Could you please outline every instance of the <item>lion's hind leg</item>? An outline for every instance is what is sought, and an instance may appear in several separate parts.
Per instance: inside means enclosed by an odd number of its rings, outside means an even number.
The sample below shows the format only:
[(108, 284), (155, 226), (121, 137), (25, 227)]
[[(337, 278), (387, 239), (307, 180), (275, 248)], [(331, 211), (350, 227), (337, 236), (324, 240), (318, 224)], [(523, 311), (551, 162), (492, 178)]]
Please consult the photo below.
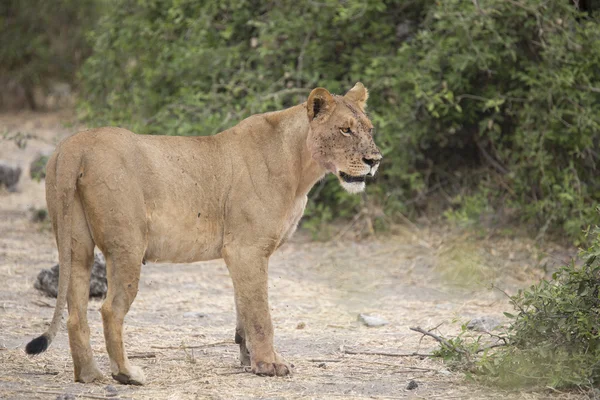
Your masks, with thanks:
[(106, 254), (108, 289), (106, 300), (101, 308), (106, 344), (110, 360), (112, 376), (116, 380), (124, 384), (144, 385), (146, 377), (141, 369), (130, 364), (123, 344), (123, 323), (126, 315), (137, 294), (140, 275), (143, 250), (138, 252), (127, 249)]
[(89, 295), (90, 279), (94, 256), (94, 243), (90, 233), (81, 203), (77, 198), (74, 202), (72, 228), (72, 259), (71, 274), (67, 297), (69, 315), (67, 323), (70, 348), (74, 364), (74, 381), (87, 383), (104, 377), (98, 368), (93, 358), (90, 342), (90, 331), (87, 319), (87, 311)]

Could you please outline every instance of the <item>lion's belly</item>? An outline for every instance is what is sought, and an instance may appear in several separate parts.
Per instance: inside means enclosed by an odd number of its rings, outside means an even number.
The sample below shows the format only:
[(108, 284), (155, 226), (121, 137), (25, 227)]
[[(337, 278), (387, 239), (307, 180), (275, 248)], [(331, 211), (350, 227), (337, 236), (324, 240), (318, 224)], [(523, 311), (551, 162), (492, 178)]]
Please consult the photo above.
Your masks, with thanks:
[(223, 225), (214, 219), (195, 214), (190, 216), (182, 215), (164, 215), (160, 218), (150, 215), (148, 221), (148, 244), (145, 256), (146, 260), (152, 262), (165, 262), (184, 263), (209, 260), (221, 258), (221, 251), (223, 243)]

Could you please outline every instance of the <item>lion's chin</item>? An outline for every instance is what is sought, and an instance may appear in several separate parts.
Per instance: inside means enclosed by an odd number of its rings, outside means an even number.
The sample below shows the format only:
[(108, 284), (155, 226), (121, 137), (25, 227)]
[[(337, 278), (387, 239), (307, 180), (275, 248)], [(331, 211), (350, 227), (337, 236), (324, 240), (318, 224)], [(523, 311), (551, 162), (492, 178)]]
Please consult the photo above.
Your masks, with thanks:
[(348, 192), (354, 194), (360, 193), (364, 191), (365, 189), (365, 182), (356, 182), (350, 183), (341, 181), (341, 184), (344, 189)]
[(365, 175), (357, 176), (353, 176), (340, 171), (338, 177), (340, 182), (342, 186), (347, 192), (355, 194), (365, 191)]

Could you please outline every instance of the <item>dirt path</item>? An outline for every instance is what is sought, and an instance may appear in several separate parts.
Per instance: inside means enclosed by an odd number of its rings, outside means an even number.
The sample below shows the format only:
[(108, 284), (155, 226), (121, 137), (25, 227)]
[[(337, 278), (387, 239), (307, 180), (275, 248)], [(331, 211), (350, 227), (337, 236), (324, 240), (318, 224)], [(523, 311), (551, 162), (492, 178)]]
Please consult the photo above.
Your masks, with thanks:
[[(107, 378), (105, 382), (85, 385), (72, 383), (72, 366), (64, 327), (47, 353), (34, 357), (24, 355), (24, 343), (44, 330), (51, 318), (55, 300), (40, 296), (32, 285), (40, 269), (52, 266), (58, 258), (48, 225), (30, 222), (29, 207), (44, 207), (44, 184), (32, 181), (25, 170), (17, 193), (0, 192), (0, 382), (0, 399), (56, 399), (61, 393), (88, 398), (175, 399), (366, 399), (507, 399), (576, 398), (574, 394), (507, 392), (467, 382), (462, 374), (449, 371), (440, 361), (422, 357), (398, 357), (346, 354), (347, 350), (398, 353), (429, 353), (437, 344), (409, 330), (410, 325), (429, 328), (442, 324), (440, 331), (448, 335), (458, 331), (454, 319), (465, 321), (482, 316), (502, 317), (502, 311), (510, 310), (505, 297), (487, 288), (493, 282), (511, 291), (541, 277), (540, 253), (528, 240), (520, 239), (493, 241), (417, 228), (400, 229), (398, 234), (382, 239), (359, 242), (342, 241), (325, 243), (311, 242), (303, 232), (273, 256), (270, 266), (270, 295), (277, 348), (295, 367), (292, 378), (262, 378), (244, 372), (239, 365), (237, 347), (233, 342), (235, 316), (231, 281), (223, 261), (178, 265), (149, 264), (143, 268), (139, 294), (126, 320), (126, 344), (134, 363), (143, 367), (149, 382), (143, 387), (122, 386)], [(69, 115), (0, 115), (0, 134), (5, 131), (31, 133), (39, 137), (20, 150), (12, 142), (0, 141), (0, 159), (9, 159), (27, 167), (37, 152), (51, 151), (57, 137), (76, 131), (60, 124)], [(108, 373), (109, 369), (99, 312), (100, 301), (91, 301), (89, 307), (92, 346), (100, 368)], [(356, 321), (358, 313), (372, 313), (387, 319), (389, 325), (369, 329)], [(559, 248), (551, 248), (545, 259), (550, 265), (563, 256)], [(407, 391), (406, 384), (415, 379), (419, 388)]]

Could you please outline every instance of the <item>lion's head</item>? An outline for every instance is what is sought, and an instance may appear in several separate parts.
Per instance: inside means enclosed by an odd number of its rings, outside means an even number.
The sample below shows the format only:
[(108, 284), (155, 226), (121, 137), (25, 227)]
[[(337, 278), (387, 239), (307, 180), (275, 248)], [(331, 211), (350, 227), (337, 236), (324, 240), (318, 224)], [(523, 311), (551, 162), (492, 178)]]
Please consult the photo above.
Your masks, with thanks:
[(310, 126), (310, 130), (307, 143), (314, 159), (322, 166), (337, 176), (344, 189), (351, 193), (358, 193), (364, 190), (366, 176), (373, 176), (376, 172), (382, 157), (381, 153), (373, 141), (373, 125), (364, 112), (369, 91), (359, 82), (343, 96), (333, 95), (323, 88), (316, 88), (310, 93), (307, 103), (307, 109)]

